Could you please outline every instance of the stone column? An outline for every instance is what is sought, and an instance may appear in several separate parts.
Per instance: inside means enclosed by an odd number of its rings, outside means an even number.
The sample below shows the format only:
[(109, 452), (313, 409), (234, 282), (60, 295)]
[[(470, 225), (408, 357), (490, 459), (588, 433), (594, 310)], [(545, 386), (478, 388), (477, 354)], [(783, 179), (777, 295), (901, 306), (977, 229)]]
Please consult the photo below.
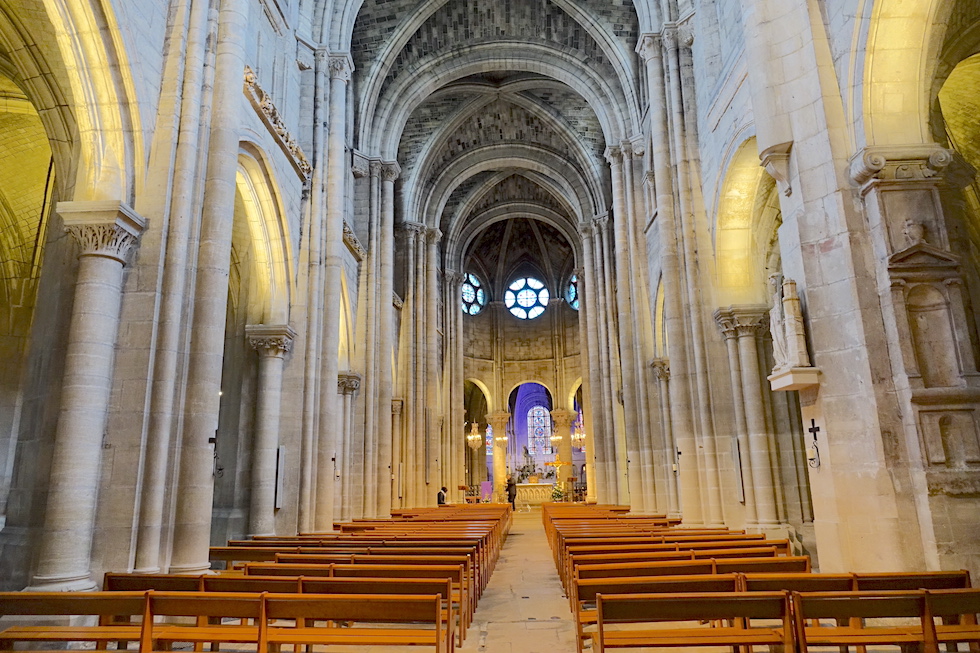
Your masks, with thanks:
[(252, 470), (249, 527), (251, 535), (275, 535), (275, 501), (279, 423), (284, 357), (291, 349), (296, 333), (289, 325), (246, 325), (246, 335), (250, 344), (259, 353), (258, 384), (255, 430), (252, 452)]
[(668, 359), (653, 359), (652, 364), (659, 386), (659, 402), (663, 434), (666, 451), (665, 462), (667, 469), (668, 517), (681, 517), (680, 502), (680, 493), (678, 480), (679, 472), (677, 456), (677, 447), (673, 432), (673, 426), (669, 407), (670, 399), (670, 364)]
[(442, 469), (447, 462), (442, 454), (442, 432), (441, 425), (444, 419), (441, 413), (438, 388), (441, 384), (439, 369), (441, 354), (438, 344), (439, 326), (438, 304), (439, 290), (439, 270), (440, 266), (439, 247), (442, 237), (442, 232), (436, 228), (427, 230), (426, 237), (424, 293), (425, 297), (426, 329), (424, 345), (425, 357), (425, 395), (429, 418), (425, 426), (425, 437), (428, 444), (428, 454), (426, 464), (428, 471), (428, 485), (423, 493), (424, 505), (434, 505), (437, 492), (443, 479)]
[(757, 523), (764, 526), (778, 524), (775, 495), (775, 483), (769, 448), (769, 436), (762, 393), (762, 375), (760, 371), (756, 337), (769, 313), (766, 306), (733, 306), (728, 309), (732, 316), (737, 337), (739, 365), (749, 450), (748, 454), (751, 466), (751, 478), (755, 502)]
[[(464, 375), (462, 365), (462, 311), (458, 300), (461, 296), (461, 288), (465, 275), (457, 270), (446, 270), (444, 274), (444, 315), (446, 335), (443, 349), (445, 353), (444, 364), (448, 367), (443, 376), (446, 386), (444, 394), (447, 402), (446, 411), (450, 425), (464, 424), (465, 420), (464, 401), (463, 397)], [(449, 437), (448, 486), (454, 496), (459, 497), (458, 487), (463, 484), (470, 485), (464, 473), (468, 448), (464, 437), (451, 430)]]
[(402, 507), (404, 503), (403, 498), (402, 441), (402, 420), (403, 400), (399, 398), (391, 399), (392, 449), (392, 474), (391, 489), (392, 507)]
[(353, 415), (353, 397), (360, 387), (362, 379), (361, 375), (349, 370), (338, 374), (337, 381), (338, 395), (342, 397), (340, 428), (335, 448), (332, 454), (336, 459), (335, 464), (340, 481), (339, 486), (340, 496), (335, 505), (339, 504), (339, 520), (346, 521), (352, 518), (352, 478), (351, 443)]
[(735, 431), (739, 452), (739, 460), (733, 460), (735, 472), (741, 476), (738, 480), (742, 487), (746, 513), (745, 518), (746, 523), (753, 524), (757, 522), (755, 497), (752, 470), (749, 458), (750, 448), (746, 423), (745, 404), (738, 339), (737, 321), (731, 309), (721, 308), (716, 310), (714, 316), (724, 338), (728, 355), (730, 378), (735, 416)]
[(387, 517), (392, 507), (391, 480), (397, 458), (393, 458), (392, 427), (391, 416), (385, 408), (391, 404), (393, 391), (391, 356), (393, 348), (393, 305), (391, 299), (393, 291), (394, 245), (394, 190), (395, 182), (400, 174), (400, 168), (397, 162), (382, 163), (380, 170), (381, 185), (380, 220), (380, 288), (377, 300), (377, 344), (378, 354), (376, 358), (377, 390), (376, 406), (365, 406), (366, 411), (378, 411), (377, 430), (377, 462), (378, 478), (376, 516)]
[(506, 467), (507, 444), (506, 439), (506, 428), (511, 416), (509, 412), (503, 411), (496, 411), (486, 415), (485, 418), (493, 430), (493, 488), (498, 502), (506, 502), (506, 494), (505, 489), (507, 472)]
[(556, 483), (567, 490), (567, 478), (575, 475), (572, 463), (571, 424), (577, 413), (563, 409), (556, 409), (551, 411), (554, 432), (560, 435), (561, 439), (558, 444), (558, 459), (569, 464), (556, 469)]
[(605, 497), (607, 493), (605, 487), (605, 470), (595, 445), (596, 440), (594, 430), (604, 425), (605, 403), (603, 387), (606, 380), (602, 372), (599, 351), (599, 325), (595, 315), (600, 315), (597, 275), (595, 270), (594, 231), (591, 223), (580, 223), (579, 230), (582, 239), (583, 255), (582, 274), (579, 275), (581, 348), (584, 385), (584, 393), (588, 398), (586, 404), (588, 408), (584, 415), (587, 438), (586, 450), (587, 470), (591, 469), (594, 478), (590, 479), (588, 490), (590, 500), (598, 500), (599, 496)]
[[(349, 54), (331, 54), (328, 61), (330, 80), (329, 119), (329, 131), (327, 139), (326, 210), (324, 260), (324, 305), (327, 310), (341, 305), (341, 279), (343, 272), (343, 217), (345, 205), (346, 180), (349, 170), (346, 147), (347, 88), (353, 68)], [(334, 452), (335, 446), (331, 417), (337, 414), (336, 393), (328, 391), (321, 393), (317, 453), (317, 474), (314, 529), (318, 532), (330, 532), (333, 527)], [(331, 319), (324, 319), (321, 378), (330, 379), (336, 378), (338, 371), (339, 320), (333, 314)]]
[(213, 97), (214, 117), (208, 145), (207, 168), (197, 256), (197, 272), (193, 297), (194, 309), (179, 460), (179, 470), (170, 569), (170, 573), (201, 573), (210, 567), (209, 553), (214, 487), (213, 439), (217, 431), (224, 349), (231, 242), (232, 237), (240, 135), (240, 123), (237, 108), (241, 104), (242, 82), (245, 63), (244, 44), (248, 11), (247, 0), (221, 0), (218, 21), (219, 25)]
[(126, 205), (113, 201), (95, 202), (60, 202), (56, 209), (63, 219), (66, 230), (81, 247), (63, 379), (62, 399), (52, 454), (43, 537), (38, 554), (37, 570), (28, 589), (36, 591), (71, 591), (96, 589), (98, 585), (90, 576), (91, 558), (102, 457), (122, 296), (123, 268), (146, 225), (145, 220)]

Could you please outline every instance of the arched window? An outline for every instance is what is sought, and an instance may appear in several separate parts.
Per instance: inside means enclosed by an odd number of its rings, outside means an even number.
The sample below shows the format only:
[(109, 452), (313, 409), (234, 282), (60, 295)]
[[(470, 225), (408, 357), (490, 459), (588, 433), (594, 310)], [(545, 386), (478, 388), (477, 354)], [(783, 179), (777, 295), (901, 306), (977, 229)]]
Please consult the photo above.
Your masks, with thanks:
[(569, 306), (576, 310), (579, 310), (580, 304), (579, 283), (579, 279), (576, 274), (573, 274), (569, 280), (565, 295), (565, 299)]
[(551, 425), (550, 414), (548, 410), (542, 406), (535, 406), (529, 410), (527, 415), (529, 452), (532, 454), (549, 454), (553, 453), (550, 437), (551, 435)]
[(523, 277), (511, 283), (504, 297), (505, 305), (513, 315), (521, 319), (534, 319), (543, 313), (550, 297), (549, 291), (545, 288), (544, 283), (532, 277)]
[(487, 302), (487, 295), (479, 279), (471, 273), (467, 273), (464, 281), (461, 287), (461, 299), (462, 309), (465, 314), (472, 315), (478, 314), (485, 306)]

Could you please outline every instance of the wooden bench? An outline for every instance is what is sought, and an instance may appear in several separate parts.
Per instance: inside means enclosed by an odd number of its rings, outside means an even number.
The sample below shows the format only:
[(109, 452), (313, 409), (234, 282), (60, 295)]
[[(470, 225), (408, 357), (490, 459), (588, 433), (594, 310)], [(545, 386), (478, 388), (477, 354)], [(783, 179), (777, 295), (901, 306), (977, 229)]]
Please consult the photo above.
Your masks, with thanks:
[(928, 614), (932, 617), (941, 617), (943, 622), (935, 625), (938, 643), (955, 646), (961, 643), (968, 643), (973, 653), (980, 651), (980, 626), (978, 626), (978, 614), (980, 614), (980, 589), (967, 588), (968, 589), (926, 590), (926, 595)]
[[(800, 653), (806, 653), (810, 646), (824, 646), (841, 647), (842, 652), (849, 646), (890, 645), (904, 647), (918, 644), (924, 653), (938, 653), (935, 627), (927, 609), (925, 590), (908, 592), (831, 592), (793, 593), (793, 609)], [(833, 620), (835, 625), (824, 624), (820, 620)], [(895, 619), (908, 620), (900, 625), (895, 625)]]
[(703, 575), (683, 575), (659, 577), (626, 577), (587, 579), (574, 584), (571, 598), (573, 615), (575, 620), (577, 637), (577, 650), (581, 653), (585, 643), (591, 635), (586, 629), (594, 626), (597, 621), (597, 612), (596, 603), (598, 595), (699, 593), (714, 592), (734, 593), (739, 588), (739, 579), (737, 574), (728, 574), (722, 575), (707, 574)]
[(0, 649), (12, 650), (17, 643), (49, 648), (56, 642), (95, 643), (96, 650), (105, 650), (108, 642), (124, 643), (140, 641), (141, 625), (139, 621), (144, 616), (145, 604), (145, 592), (76, 592), (72, 593), (50, 592), (2, 592), (0, 596), (0, 615), (20, 617), (68, 617), (69, 624), (18, 624), (6, 626), (0, 625)]
[[(260, 651), (278, 651), (283, 644), (295, 646), (310, 645), (428, 646), (438, 653), (449, 651), (452, 642), (451, 625), (446, 621), (439, 596), (423, 595), (375, 595), (267, 594), (264, 601), (265, 617), (273, 621), (292, 620), (294, 625), (268, 625), (264, 641), (259, 642)], [(371, 627), (363, 624), (383, 624), (389, 627)], [(337, 627), (339, 622), (352, 627)]]
[[(783, 651), (794, 651), (794, 631), (788, 593), (750, 593), (636, 594), (597, 595), (597, 631), (592, 639), (595, 650), (600, 652), (615, 648), (731, 646), (781, 646)], [(648, 623), (657, 622), (657, 628), (618, 630), (617, 625)], [(760, 625), (753, 620), (777, 620), (779, 625)], [(704, 625), (703, 621), (726, 621), (733, 625)]]

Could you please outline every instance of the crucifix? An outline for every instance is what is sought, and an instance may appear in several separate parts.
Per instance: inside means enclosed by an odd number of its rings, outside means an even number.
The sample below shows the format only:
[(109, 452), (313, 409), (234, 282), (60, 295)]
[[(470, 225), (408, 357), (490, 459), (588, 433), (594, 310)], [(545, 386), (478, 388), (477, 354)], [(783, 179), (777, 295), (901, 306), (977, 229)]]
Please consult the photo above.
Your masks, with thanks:
[(815, 419), (811, 419), (811, 426), (806, 430), (812, 435), (813, 441), (810, 447), (806, 448), (806, 456), (808, 464), (811, 468), (816, 468), (820, 466), (820, 459), (817, 438), (817, 434), (821, 429), (815, 424)]

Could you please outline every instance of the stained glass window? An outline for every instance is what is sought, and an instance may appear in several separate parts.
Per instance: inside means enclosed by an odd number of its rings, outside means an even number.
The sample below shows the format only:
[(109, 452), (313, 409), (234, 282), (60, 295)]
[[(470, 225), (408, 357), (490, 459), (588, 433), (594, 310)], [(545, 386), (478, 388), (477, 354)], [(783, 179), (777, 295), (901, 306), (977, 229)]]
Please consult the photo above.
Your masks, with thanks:
[(565, 295), (566, 302), (575, 310), (579, 310), (580, 303), (579, 286), (579, 280), (576, 274), (573, 274), (569, 280)]
[(528, 431), (529, 452), (533, 454), (549, 454), (553, 453), (550, 437), (551, 435), (551, 422), (549, 410), (541, 406), (535, 406), (529, 410), (527, 415)]
[(493, 431), (492, 426), (488, 425), (486, 429), (486, 434), (485, 438), (486, 444), (486, 453), (489, 457), (493, 455)]
[(504, 299), (505, 305), (513, 315), (521, 319), (534, 319), (543, 313), (549, 300), (550, 294), (544, 283), (532, 277), (524, 277), (512, 282), (505, 294)]
[(470, 315), (476, 315), (483, 309), (487, 302), (487, 295), (479, 279), (473, 274), (467, 273), (464, 281), (461, 287), (461, 302), (463, 313)]

